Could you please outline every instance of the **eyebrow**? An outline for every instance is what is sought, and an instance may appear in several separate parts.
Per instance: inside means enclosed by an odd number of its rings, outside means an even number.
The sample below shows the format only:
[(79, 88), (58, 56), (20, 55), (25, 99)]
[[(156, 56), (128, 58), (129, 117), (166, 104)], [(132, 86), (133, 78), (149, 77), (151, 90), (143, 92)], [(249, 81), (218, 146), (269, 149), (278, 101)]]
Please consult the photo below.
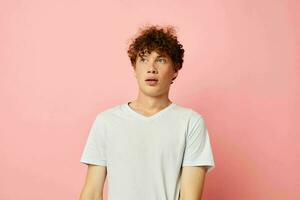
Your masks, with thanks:
[[(157, 58), (163, 58), (161, 57), (166, 58), (168, 57), (165, 55), (158, 55)], [(144, 56), (139, 56), (142, 57), (148, 57), (148, 55), (142, 55)]]

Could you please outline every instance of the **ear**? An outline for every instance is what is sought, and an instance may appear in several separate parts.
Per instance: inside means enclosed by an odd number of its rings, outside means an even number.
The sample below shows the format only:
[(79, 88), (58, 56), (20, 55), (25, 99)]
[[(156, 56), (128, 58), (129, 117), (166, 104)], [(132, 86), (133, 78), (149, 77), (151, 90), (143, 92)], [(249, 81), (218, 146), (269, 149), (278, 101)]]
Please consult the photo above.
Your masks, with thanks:
[(136, 79), (137, 77), (135, 66), (133, 66), (133, 70), (134, 76)]
[(173, 76), (172, 80), (175, 80), (176, 79), (178, 75), (178, 71), (174, 73)]

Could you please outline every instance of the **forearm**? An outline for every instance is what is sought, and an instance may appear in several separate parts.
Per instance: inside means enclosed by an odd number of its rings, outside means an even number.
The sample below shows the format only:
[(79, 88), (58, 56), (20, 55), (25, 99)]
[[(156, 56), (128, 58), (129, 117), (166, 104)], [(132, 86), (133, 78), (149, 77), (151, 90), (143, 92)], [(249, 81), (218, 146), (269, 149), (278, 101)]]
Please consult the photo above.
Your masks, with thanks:
[(201, 200), (202, 199), (202, 195), (199, 196), (201, 197), (187, 197), (189, 198), (182, 196), (180, 196), (179, 200)]
[(88, 189), (84, 189), (81, 193), (80, 195), (80, 199), (78, 200), (103, 200), (103, 195), (101, 194), (97, 194), (87, 190)]
[(81, 195), (79, 200), (103, 200), (103, 197), (98, 197), (100, 196), (97, 197), (85, 195), (83, 195), (85, 194)]
[(80, 200), (103, 200), (103, 198), (101, 197), (97, 198), (89, 197), (82, 196), (81, 198), (80, 196)]

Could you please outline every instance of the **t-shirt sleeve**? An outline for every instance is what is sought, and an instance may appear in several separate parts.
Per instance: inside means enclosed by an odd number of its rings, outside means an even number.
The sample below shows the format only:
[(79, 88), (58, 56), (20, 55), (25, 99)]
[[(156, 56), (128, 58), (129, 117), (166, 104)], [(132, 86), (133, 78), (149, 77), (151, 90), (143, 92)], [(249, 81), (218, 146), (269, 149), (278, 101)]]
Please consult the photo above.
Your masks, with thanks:
[(199, 114), (198, 113), (194, 113), (190, 119), (188, 127), (188, 129), (186, 137), (186, 143), (184, 155), (183, 162), (182, 166), (207, 166), (207, 173), (211, 171), (215, 166), (213, 154), (210, 141), (209, 133), (205, 124), (204, 118)]
[(107, 165), (106, 152), (106, 136), (104, 122), (103, 118), (101, 114), (97, 114), (96, 118), (95, 118), (89, 131), (89, 132), (86, 143), (83, 150), (80, 161), (81, 163), (99, 165), (105, 166)]

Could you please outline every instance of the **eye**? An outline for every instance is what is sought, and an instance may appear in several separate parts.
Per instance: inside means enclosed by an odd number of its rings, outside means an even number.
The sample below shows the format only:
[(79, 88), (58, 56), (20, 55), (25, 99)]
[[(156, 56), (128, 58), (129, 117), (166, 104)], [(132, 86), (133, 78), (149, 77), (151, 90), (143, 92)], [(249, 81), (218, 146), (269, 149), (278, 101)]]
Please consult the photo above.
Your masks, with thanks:
[(166, 63), (166, 59), (162, 58), (158, 59), (158, 61), (162, 63)]

